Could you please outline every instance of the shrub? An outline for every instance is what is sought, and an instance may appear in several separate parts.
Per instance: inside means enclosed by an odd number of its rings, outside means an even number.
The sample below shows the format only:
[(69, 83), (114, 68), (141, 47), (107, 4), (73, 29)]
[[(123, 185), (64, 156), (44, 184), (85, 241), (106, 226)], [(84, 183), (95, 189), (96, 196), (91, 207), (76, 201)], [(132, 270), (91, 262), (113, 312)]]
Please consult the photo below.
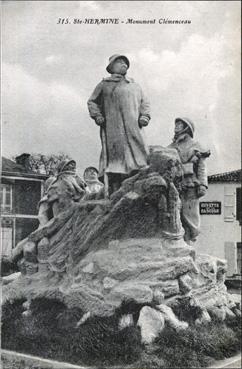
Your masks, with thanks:
[(160, 348), (158, 353), (166, 362), (167, 367), (191, 367), (193, 368), (207, 366), (211, 358), (216, 359), (221, 359), (232, 355), (240, 350), (240, 337), (233, 329), (220, 322), (213, 322), (208, 325), (200, 326), (191, 325), (187, 330), (176, 332), (173, 328), (167, 327), (162, 331), (157, 341)]
[(79, 309), (68, 309), (65, 304), (56, 300), (41, 298), (32, 301), (30, 307), (31, 311), (31, 315), (25, 317), (21, 314), (24, 310), (22, 305), (24, 300), (15, 301), (15, 303), (5, 305), (3, 311), (3, 320), (4, 322), (2, 332), (3, 346), (9, 349), (49, 358), (83, 364), (88, 364), (102, 363), (106, 365), (111, 365), (118, 362), (123, 363), (128, 363), (138, 360), (141, 350), (140, 330), (136, 327), (128, 327), (119, 332), (118, 327), (118, 316), (104, 318), (98, 317), (89, 318), (85, 323), (77, 328), (77, 323), (84, 313)]
[(30, 306), (31, 310), (31, 315), (25, 317), (21, 314), (24, 310), (22, 305), (25, 300), (18, 300), (13, 303), (8, 302), (2, 308), (2, 339), (3, 347), (9, 349), (54, 359), (72, 362), (78, 364), (103, 366), (132, 364), (144, 368), (173, 368), (177, 367), (196, 368), (207, 366), (211, 358), (220, 359), (230, 356), (240, 350), (240, 342), (241, 318), (230, 319), (223, 323), (214, 320), (209, 325), (197, 326), (191, 323), (188, 329), (176, 332), (172, 327), (166, 326), (152, 346), (150, 351), (141, 344), (140, 328), (136, 326), (131, 326), (119, 331), (118, 326), (119, 319), (123, 314), (132, 312), (135, 317), (140, 310), (140, 306), (131, 302), (123, 304), (113, 317), (91, 317), (78, 327), (77, 323), (84, 313), (78, 308), (68, 309), (62, 301), (40, 298), (33, 301)]
[(183, 297), (178, 303), (173, 306), (172, 307), (173, 310), (175, 314), (178, 318), (179, 320), (188, 322), (189, 324), (193, 324), (197, 318), (200, 318), (202, 311), (201, 307), (196, 305), (196, 302), (194, 301), (192, 297)]
[(136, 327), (128, 327), (118, 332), (118, 320), (114, 317), (102, 318), (98, 317), (94, 317), (87, 320), (84, 324), (80, 326), (73, 338), (72, 345), (72, 351), (76, 357), (85, 357), (85, 363), (92, 365), (102, 362), (106, 365), (112, 365), (116, 363), (128, 363), (137, 360), (141, 351), (140, 329)]
[(22, 299), (13, 302), (9, 301), (5, 303), (2, 307), (2, 315), (1, 319), (2, 321), (2, 325), (1, 329), (2, 339), (1, 338), (3, 348), (8, 348), (13, 350), (18, 349), (18, 335), (14, 332), (21, 332), (21, 325), (22, 313), (24, 309), (22, 305), (26, 300)]

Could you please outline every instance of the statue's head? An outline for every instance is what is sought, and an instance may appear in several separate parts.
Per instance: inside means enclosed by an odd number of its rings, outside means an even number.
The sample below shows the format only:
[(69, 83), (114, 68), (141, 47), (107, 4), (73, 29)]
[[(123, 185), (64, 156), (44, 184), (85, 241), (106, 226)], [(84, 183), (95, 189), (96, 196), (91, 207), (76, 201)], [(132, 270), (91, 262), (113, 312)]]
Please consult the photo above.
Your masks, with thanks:
[(187, 133), (192, 137), (193, 137), (195, 128), (194, 125), (194, 124), (190, 119), (186, 118), (176, 118), (175, 121), (175, 126), (174, 133), (175, 131), (175, 136), (177, 136), (183, 133)]
[(76, 162), (73, 160), (72, 160), (68, 162), (65, 167), (64, 170), (71, 171), (75, 171), (76, 169)]
[(118, 74), (125, 75), (130, 65), (128, 58), (126, 56), (122, 55), (115, 54), (109, 58), (109, 63), (106, 69), (110, 74)]
[(58, 166), (57, 170), (59, 174), (63, 172), (69, 171), (71, 172), (75, 172), (76, 168), (76, 164), (75, 160), (64, 159), (66, 160), (62, 160)]
[(89, 167), (85, 169), (83, 176), (84, 180), (88, 182), (88, 181), (92, 181), (96, 180), (97, 182), (98, 178), (98, 170), (94, 167)]

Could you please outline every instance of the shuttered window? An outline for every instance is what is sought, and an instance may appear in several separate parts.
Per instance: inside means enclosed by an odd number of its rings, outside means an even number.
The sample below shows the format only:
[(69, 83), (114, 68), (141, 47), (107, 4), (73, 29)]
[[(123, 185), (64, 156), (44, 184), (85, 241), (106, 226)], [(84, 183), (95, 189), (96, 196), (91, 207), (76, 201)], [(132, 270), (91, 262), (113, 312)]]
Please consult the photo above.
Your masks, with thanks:
[(236, 189), (236, 218), (239, 222), (241, 226), (242, 223), (242, 200), (241, 191), (241, 187)]
[(235, 192), (232, 186), (225, 186), (224, 189), (224, 220), (227, 222), (233, 222), (235, 217)]
[(237, 246), (236, 243), (232, 242), (225, 242), (224, 244), (225, 258), (227, 261), (227, 276), (232, 276), (237, 273), (237, 249), (236, 251)]
[(242, 272), (242, 243), (240, 242), (241, 243), (237, 243), (237, 274), (240, 274), (241, 276)]
[(1, 239), (1, 247), (2, 256), (10, 256), (11, 254), (12, 249), (13, 245), (13, 221), (10, 217), (8, 218), (2, 218), (1, 221), (1, 233), (0, 231), (1, 236), (0, 241)]
[(9, 184), (1, 184), (1, 193), (0, 191), (1, 199), (1, 211), (4, 215), (5, 214), (11, 213), (12, 209), (12, 186)]

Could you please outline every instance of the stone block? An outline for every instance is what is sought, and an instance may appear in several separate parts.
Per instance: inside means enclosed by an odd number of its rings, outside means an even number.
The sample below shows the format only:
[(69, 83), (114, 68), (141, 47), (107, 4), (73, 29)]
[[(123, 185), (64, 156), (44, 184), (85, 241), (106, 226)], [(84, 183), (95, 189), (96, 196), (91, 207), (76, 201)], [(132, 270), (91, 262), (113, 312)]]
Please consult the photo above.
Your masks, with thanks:
[(119, 282), (111, 278), (107, 277), (106, 276), (103, 280), (103, 286), (104, 290), (109, 290), (113, 288), (113, 287)]
[(123, 330), (123, 329), (134, 325), (134, 322), (132, 314), (128, 314), (124, 315), (120, 318), (118, 326), (119, 330)]
[(159, 333), (163, 330), (165, 325), (165, 321), (164, 317), (162, 313), (148, 306), (146, 306), (141, 309), (139, 317), (137, 324), (141, 329), (141, 333), (142, 343), (146, 344), (150, 344), (151, 343), (158, 337)]
[(134, 300), (138, 303), (142, 304), (145, 303), (149, 303), (152, 301), (153, 297), (153, 291), (148, 286), (140, 284), (129, 283), (123, 282), (125, 283), (120, 283), (114, 287), (111, 291), (109, 295), (109, 300), (114, 303), (116, 304), (118, 301), (120, 305), (122, 301), (127, 300)]
[[(157, 295), (158, 291), (165, 297), (163, 298), (168, 298), (175, 295), (179, 294), (179, 288), (178, 279), (172, 279), (174, 280), (161, 281), (157, 283), (155, 288), (156, 292)], [(153, 286), (155, 285), (154, 283)]]
[(210, 315), (219, 320), (220, 321), (224, 321), (226, 318), (226, 311), (224, 307), (222, 306), (223, 307), (212, 306), (208, 311)]
[(180, 321), (175, 315), (171, 308), (171, 307), (168, 306), (164, 304), (161, 304), (156, 306), (156, 308), (162, 313), (166, 323), (177, 331), (187, 329), (188, 327), (188, 323), (183, 321)]
[(182, 294), (186, 294), (190, 292), (191, 291), (193, 286), (192, 283), (192, 278), (187, 274), (184, 275), (179, 277), (179, 287), (180, 291)]

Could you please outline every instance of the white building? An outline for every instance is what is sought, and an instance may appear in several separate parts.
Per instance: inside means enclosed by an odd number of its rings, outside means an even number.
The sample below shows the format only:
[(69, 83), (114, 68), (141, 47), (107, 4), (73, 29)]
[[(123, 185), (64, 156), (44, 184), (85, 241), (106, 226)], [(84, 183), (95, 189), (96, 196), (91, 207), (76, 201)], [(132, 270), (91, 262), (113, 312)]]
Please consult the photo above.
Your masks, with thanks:
[(207, 193), (200, 201), (201, 227), (201, 234), (199, 235), (196, 247), (199, 253), (204, 253), (219, 257), (227, 260), (228, 264), (228, 268), (227, 277), (237, 275), (241, 275), (241, 224), (242, 220), (241, 205), (241, 170), (212, 175), (208, 178), (209, 186)]

